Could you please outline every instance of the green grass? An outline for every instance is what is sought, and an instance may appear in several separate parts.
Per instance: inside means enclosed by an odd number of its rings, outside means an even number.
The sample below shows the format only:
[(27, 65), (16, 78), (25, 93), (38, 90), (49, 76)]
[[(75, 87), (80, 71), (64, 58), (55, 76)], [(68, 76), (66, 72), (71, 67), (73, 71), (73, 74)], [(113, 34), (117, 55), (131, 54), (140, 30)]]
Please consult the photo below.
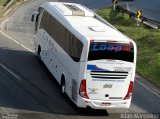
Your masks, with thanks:
[(125, 13), (123, 17), (121, 13), (117, 13), (117, 15), (115, 15), (115, 12), (111, 9), (113, 8), (105, 8), (97, 10), (97, 14), (98, 14), (102, 17), (108, 21), (119, 30), (131, 38), (136, 42), (138, 50), (137, 67), (137, 72), (147, 79), (154, 83), (155, 84), (160, 87), (160, 32), (157, 30), (149, 28), (145, 26), (142, 27), (142, 26), (137, 27), (137, 23), (133, 20), (131, 20), (129, 19), (129, 15), (126, 14)]

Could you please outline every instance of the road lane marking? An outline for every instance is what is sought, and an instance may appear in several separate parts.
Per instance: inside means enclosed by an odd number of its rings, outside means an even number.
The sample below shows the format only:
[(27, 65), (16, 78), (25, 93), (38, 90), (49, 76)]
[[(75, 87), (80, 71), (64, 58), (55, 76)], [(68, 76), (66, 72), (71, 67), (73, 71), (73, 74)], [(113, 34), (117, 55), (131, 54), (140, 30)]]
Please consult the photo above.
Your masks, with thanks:
[(20, 43), (11, 37), (4, 33), (5, 32), (0, 31), (0, 33), (1, 33), (8, 38), (17, 44), (21, 46), (27, 50), (33, 53), (35, 52), (24, 45)]
[(0, 62), (0, 66), (13, 76), (19, 80), (20, 80), (22, 79), (13, 72), (4, 65), (1, 63)]
[[(160, 98), (160, 95), (153, 91), (148, 87), (141, 82), (137, 80), (135, 80), (138, 84), (142, 86), (152, 93), (156, 95), (156, 96)], [(157, 90), (157, 92), (158, 92), (158, 91)]]

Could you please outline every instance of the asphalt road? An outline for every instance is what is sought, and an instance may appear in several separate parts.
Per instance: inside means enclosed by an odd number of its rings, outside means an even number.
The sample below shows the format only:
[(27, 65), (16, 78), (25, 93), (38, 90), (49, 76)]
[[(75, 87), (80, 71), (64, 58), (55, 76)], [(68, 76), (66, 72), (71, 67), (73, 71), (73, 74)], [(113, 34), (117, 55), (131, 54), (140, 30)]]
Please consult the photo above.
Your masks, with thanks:
[[(155, 113), (160, 113), (160, 96), (159, 92), (155, 90), (156, 88), (149, 83), (145, 81), (140, 77), (137, 76), (136, 78), (131, 107), (129, 110), (122, 110), (122, 109), (102, 111), (103, 110), (97, 110), (79, 109), (75, 107), (75, 105), (66, 98), (63, 97), (60, 92), (60, 88), (58, 84), (54, 79), (54, 78), (45, 67), (42, 63), (40, 63), (36, 56), (33, 52), (34, 52), (33, 23), (30, 22), (31, 14), (36, 11), (39, 5), (43, 2), (48, 0), (39, 0), (35, 2), (32, 0), (31, 2), (27, 2), (18, 8), (16, 10), (7, 20), (6, 23), (4, 21), (4, 30), (0, 34), (0, 112), (18, 113), (20, 118), (25, 119), (31, 118), (42, 119), (50, 118), (51, 119), (80, 119), (115, 119), (120, 118), (120, 112), (125, 113), (123, 112), (138, 113), (142, 112)], [(110, 1), (106, 0), (103, 4), (99, 2), (104, 0), (100, 0), (97, 3), (97, 0), (90, 0), (86, 1), (84, 0), (80, 3), (82, 3), (91, 8), (95, 9), (99, 7), (97, 6), (110, 5)]]

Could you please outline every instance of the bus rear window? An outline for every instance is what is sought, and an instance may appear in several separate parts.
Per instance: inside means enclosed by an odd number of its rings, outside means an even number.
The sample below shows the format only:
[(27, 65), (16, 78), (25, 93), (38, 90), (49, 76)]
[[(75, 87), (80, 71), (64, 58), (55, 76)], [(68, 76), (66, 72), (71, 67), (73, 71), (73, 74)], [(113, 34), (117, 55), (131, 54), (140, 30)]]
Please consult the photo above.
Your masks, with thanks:
[(133, 62), (134, 60), (134, 51), (133, 44), (118, 43), (114, 43), (100, 42), (94, 42), (90, 44), (89, 54), (88, 59), (89, 61), (92, 60), (110, 59), (113, 60), (120, 60), (129, 62)]

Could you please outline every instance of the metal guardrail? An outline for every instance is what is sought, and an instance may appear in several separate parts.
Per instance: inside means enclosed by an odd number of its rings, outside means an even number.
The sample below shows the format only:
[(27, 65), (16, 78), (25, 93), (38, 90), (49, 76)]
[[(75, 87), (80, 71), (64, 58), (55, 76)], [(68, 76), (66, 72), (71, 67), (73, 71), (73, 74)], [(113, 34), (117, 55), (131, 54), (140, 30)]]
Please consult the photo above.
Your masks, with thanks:
[[(160, 29), (160, 22), (154, 20), (149, 18), (143, 17), (145, 16), (140, 16), (140, 18), (139, 18), (141, 21), (140, 20), (141, 24), (144, 24), (151, 27), (155, 29)], [(129, 15), (131, 19), (132, 18), (134, 18), (132, 17), (137, 18), (137, 13), (136, 13), (129, 11), (122, 7), (118, 6), (117, 5), (116, 10), (120, 10), (118, 11), (122, 12), (122, 15), (125, 13)]]

